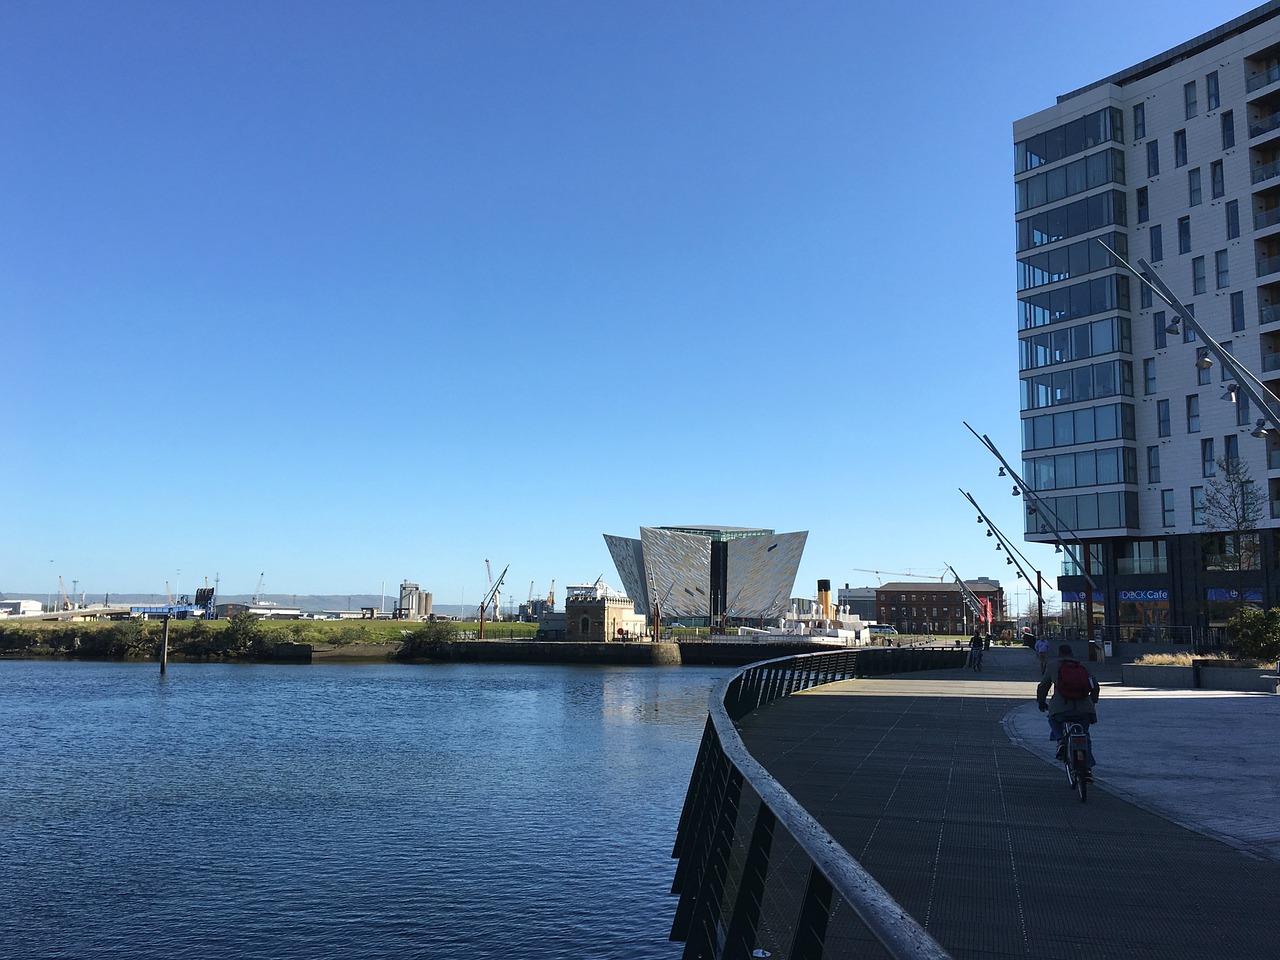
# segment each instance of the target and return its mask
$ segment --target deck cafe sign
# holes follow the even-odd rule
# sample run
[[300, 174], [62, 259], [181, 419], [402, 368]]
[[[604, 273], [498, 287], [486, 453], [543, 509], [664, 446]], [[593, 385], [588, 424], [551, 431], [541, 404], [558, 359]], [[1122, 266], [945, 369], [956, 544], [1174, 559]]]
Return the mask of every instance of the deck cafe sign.
[[1123, 602], [1138, 602], [1169, 601], [1169, 593], [1167, 589], [1155, 589], [1151, 590], [1118, 590], [1118, 601]]

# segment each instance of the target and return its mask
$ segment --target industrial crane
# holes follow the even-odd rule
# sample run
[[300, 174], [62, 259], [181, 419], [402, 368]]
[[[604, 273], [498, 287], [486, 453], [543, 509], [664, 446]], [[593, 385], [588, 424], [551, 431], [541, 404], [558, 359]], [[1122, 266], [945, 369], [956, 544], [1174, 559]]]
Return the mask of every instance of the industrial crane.
[[[493, 602], [493, 620], [496, 622], [501, 620], [501, 594], [497, 591], [501, 584], [501, 577], [498, 584], [495, 584], [490, 565], [490, 561], [486, 558], [485, 563], [486, 567], [486, 571]], [[482, 608], [482, 619], [483, 617], [483, 606]]]
[[555, 582], [554, 578], [551, 582], [551, 587], [548, 595], [547, 602], [548, 612], [554, 612], [555, 600]]
[[252, 603], [256, 605], [260, 602], [263, 586], [264, 584], [265, 572], [261, 572], [254, 594], [252, 598]]
[[[491, 571], [490, 573], [491, 585], [479, 608], [479, 639], [483, 639], [486, 611], [491, 601], [496, 603], [497, 599], [500, 595], [499, 590], [505, 578], [509, 565], [507, 565], [499, 576], [496, 581], [492, 581]], [[486, 568], [489, 569], [489, 561], [486, 559]], [[499, 619], [495, 614], [495, 620]]]
[[65, 584], [62, 576], [59, 574], [59, 585], [61, 590], [63, 601], [63, 610], [72, 610], [73, 606], [65, 588]]

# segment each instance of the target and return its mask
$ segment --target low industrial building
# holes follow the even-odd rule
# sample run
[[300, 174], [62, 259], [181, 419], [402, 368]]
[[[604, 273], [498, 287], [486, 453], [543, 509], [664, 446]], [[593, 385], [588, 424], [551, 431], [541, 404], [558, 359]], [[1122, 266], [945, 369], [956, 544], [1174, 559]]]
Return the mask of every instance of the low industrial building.
[[568, 587], [565, 605], [565, 640], [577, 642], [607, 642], [643, 638], [646, 633], [646, 619], [643, 613], [637, 613], [632, 599], [625, 594], [619, 593], [598, 581], [594, 584]]

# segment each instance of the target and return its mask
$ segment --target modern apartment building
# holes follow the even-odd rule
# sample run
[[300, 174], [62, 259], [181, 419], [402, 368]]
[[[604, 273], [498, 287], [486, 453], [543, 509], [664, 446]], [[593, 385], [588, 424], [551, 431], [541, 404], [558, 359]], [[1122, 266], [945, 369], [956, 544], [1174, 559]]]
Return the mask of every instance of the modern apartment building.
[[[1014, 123], [1023, 478], [1029, 487], [1025, 530], [1028, 541], [1073, 544], [1060, 581], [1065, 611], [1081, 614], [1091, 589], [1080, 566], [1086, 556], [1101, 624], [1118, 625], [1122, 636], [1158, 637], [1169, 626], [1202, 630], [1221, 623], [1240, 600], [1280, 605], [1280, 434], [1263, 430], [1280, 411], [1260, 409], [1226, 363], [1186, 324], [1176, 325], [1169, 306], [1114, 260], [1102, 243], [1133, 264], [1144, 257], [1215, 342], [1276, 393], [1280, 393], [1280, 2], [1270, 2], [1176, 48], [1059, 98], [1056, 105]], [[1205, 507], [1247, 469], [1259, 515], [1255, 521], [1223, 526]]]

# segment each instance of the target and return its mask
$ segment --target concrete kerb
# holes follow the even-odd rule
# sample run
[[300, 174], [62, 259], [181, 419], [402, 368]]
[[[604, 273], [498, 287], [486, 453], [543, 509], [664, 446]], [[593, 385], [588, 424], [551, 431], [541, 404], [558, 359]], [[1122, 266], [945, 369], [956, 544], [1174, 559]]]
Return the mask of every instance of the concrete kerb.
[[[1267, 694], [1212, 690], [1181, 690], [1128, 687], [1107, 678], [1113, 665], [1090, 664], [1102, 683], [1098, 724], [1091, 728], [1098, 758], [1094, 776], [1097, 786], [1171, 822], [1216, 839], [1252, 857], [1280, 861], [1280, 765], [1280, 698]], [[1056, 767], [1046, 720], [1036, 707], [1032, 690], [1027, 702], [1006, 713], [1002, 727], [1012, 742]], [[1023, 681], [1035, 670], [1034, 653], [996, 648], [991, 670], [983, 670], [982, 682]]]

